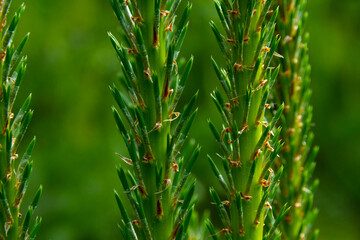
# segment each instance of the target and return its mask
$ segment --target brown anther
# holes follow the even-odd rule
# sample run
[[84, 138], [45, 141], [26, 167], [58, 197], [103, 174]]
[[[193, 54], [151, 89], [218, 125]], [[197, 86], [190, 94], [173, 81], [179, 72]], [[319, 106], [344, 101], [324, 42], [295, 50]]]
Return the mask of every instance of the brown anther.
[[249, 41], [249, 37], [247, 36], [244, 37], [244, 42], [248, 42]]
[[253, 94], [254, 92], [259, 90], [269, 81], [266, 79], [264, 80], [262, 80], [257, 87], [253, 90], [252, 91]]
[[270, 209], [272, 209], [272, 208], [271, 204], [267, 201], [266, 200], [265, 205], [266, 207]]
[[231, 129], [230, 128], [226, 128], [222, 131], [221, 136], [221, 140], [223, 140], [224, 135], [227, 133], [231, 133]]
[[262, 28], [260, 27], [258, 27], [256, 31], [257, 31], [257, 33], [261, 32]]
[[133, 39], [136, 39], [135, 35], [132, 33], [130, 34]]
[[14, 85], [16, 81], [15, 79], [10, 77], [10, 80]]
[[18, 216], [20, 219], [22, 216], [22, 215], [19, 211]]
[[173, 162], [172, 165], [172, 166], [174, 170], [174, 172], [178, 172], [179, 171], [178, 166], [178, 164]]
[[129, 191], [130, 192], [134, 191], [135, 190], [140, 186], [138, 185], [134, 185], [136, 186], [131, 187]]
[[239, 232], [240, 235], [243, 236], [245, 232], [244, 233], [244, 229], [240, 229]]
[[6, 56], [6, 52], [4, 51], [2, 51], [1, 54], [1, 60], [3, 63]]
[[12, 174], [10, 173], [12, 172], [6, 174], [6, 179], [9, 180], [10, 179]]
[[[180, 115], [180, 113], [178, 112], [172, 112], [169, 117], [171, 118], [163, 121], [168, 122], [171, 121], [169, 122], [176, 120]], [[174, 116], [173, 118], [171, 117]]]
[[151, 70], [148, 68], [144, 70], [145, 75], [147, 79], [151, 80]]
[[174, 91], [174, 89], [170, 89], [168, 93], [168, 96], [171, 96]]
[[160, 35], [158, 30], [155, 25], [153, 28], [153, 46], [154, 48], [158, 48], [160, 43], [159, 42]]
[[231, 233], [231, 230], [227, 229], [223, 229], [219, 231], [219, 232], [212, 235], [210, 236], [214, 236], [220, 234]]
[[176, 74], [178, 71], [178, 66], [176, 61], [173, 61], [173, 65], [174, 63]]
[[228, 13], [234, 15], [238, 16], [239, 14], [239, 12], [234, 10], [228, 10]]
[[236, 41], [232, 39], [226, 39], [227, 42], [234, 44]]
[[173, 30], [173, 24], [174, 22], [173, 21], [169, 24], [170, 25], [166, 27], [165, 31], [169, 31], [172, 32]]
[[241, 166], [241, 162], [239, 161], [232, 161], [230, 158], [231, 161], [230, 162], [231, 166], [236, 167], [237, 167]]
[[228, 139], [230, 140], [226, 141], [230, 144], [232, 143], [232, 140]]
[[161, 10], [161, 15], [163, 16], [167, 16], [169, 13], [169, 11], [163, 10]]
[[162, 128], [162, 122], [157, 122], [154, 127], [150, 132], [152, 132]]
[[157, 217], [160, 218], [163, 216], [163, 212], [160, 199], [158, 199], [157, 202]]
[[11, 113], [9, 113], [9, 117], [11, 120], [14, 116], [14, 113], [9, 112]]
[[230, 201], [226, 200], [221, 202], [223, 203], [221, 204], [228, 206], [230, 206]]
[[249, 200], [252, 199], [252, 196], [249, 196], [245, 195], [241, 192], [240, 191], [241, 198], [245, 200]]
[[262, 51], [266, 52], [270, 52], [270, 48], [265, 46], [262, 48]]
[[254, 224], [256, 227], [259, 223], [260, 225], [260, 222], [256, 220], [254, 223]]
[[226, 108], [230, 109], [231, 108], [231, 104], [229, 103], [225, 103]]
[[270, 109], [271, 107], [271, 105], [269, 104], [265, 104], [265, 108]]
[[[4, 23], [4, 21], [3, 21], [3, 23], [0, 25], [0, 32], [2, 32], [3, 29], [6, 23]], [[0, 2], [0, 9], [2, 9], [2, 6], [1, 6], [2, 2]], [[4, 19], [4, 20], [6, 20]]]
[[130, 54], [135, 54], [137, 52], [133, 49], [127, 49], [127, 52]]
[[[140, 95], [140, 99], [139, 106], [142, 108], [140, 109], [145, 109], [146, 107], [145, 103], [141, 96]], [[151, 79], [151, 81], [152, 81], [152, 80]]]
[[19, 194], [21, 195], [15, 200], [14, 204], [17, 208], [18, 207], [23, 197], [23, 194]]
[[14, 160], [18, 158], [18, 154], [15, 154], [11, 156], [11, 160]]
[[146, 163], [149, 163], [153, 161], [154, 157], [152, 152], [147, 152], [143, 157], [142, 161]]
[[138, 103], [136, 99], [131, 95], [130, 96], [130, 97], [135, 106], [138, 106]]
[[232, 101], [232, 102], [234, 106], [238, 105], [239, 101], [236, 99], [239, 97], [236, 97], [229, 100]]
[[267, 143], [265, 144], [269, 151], [270, 150], [272, 153], [274, 150], [271, 146], [269, 142], [265, 142]]
[[171, 180], [169, 179], [165, 179], [163, 180], [163, 184], [166, 188], [167, 187], [171, 184]]
[[218, 233], [231, 233], [231, 230], [227, 229], [223, 229]]
[[259, 155], [263, 152], [262, 151], [261, 149], [258, 149], [255, 153], [252, 159], [252, 161]]
[[140, 221], [138, 220], [133, 220], [132, 223], [133, 225], [140, 226]]
[[240, 64], [236, 63], [233, 68], [234, 68], [235, 71], [241, 71], [243, 68], [244, 67]]
[[140, 17], [136, 16], [132, 16], [131, 19], [135, 22], [141, 23], [142, 21], [142, 19]]
[[138, 188], [140, 193], [143, 197], [146, 197], [147, 195], [147, 193], [144, 187], [140, 185], [139, 186]]
[[252, 15], [255, 15], [257, 11], [256, 8], [254, 11], [253, 9]]
[[134, 126], [137, 126], [139, 122], [137, 116], [136, 119], [134, 123]]
[[129, 1], [127, 0], [125, 0], [124, 5], [127, 6], [129, 5]]
[[263, 179], [260, 181], [260, 185], [263, 187], [268, 187], [271, 183], [271, 182], [265, 179]]
[[[267, 140], [265, 141], [269, 140], [270, 136], [274, 134], [272, 133], [274, 132], [270, 131], [269, 132], [267, 135], [267, 139], [266, 137]], [[263, 125], [266, 126], [268, 125]], [[266, 122], [265, 124], [267, 124]]]
[[245, 125], [238, 133], [238, 135], [240, 135], [248, 129], [248, 125]]
[[[115, 153], [116, 155], [120, 157], [121, 161], [122, 160], [126, 163], [130, 165], [134, 165], [133, 164], [132, 160], [123, 156], [118, 153]], [[129, 139], [128, 141], [130, 142], [132, 140]]]

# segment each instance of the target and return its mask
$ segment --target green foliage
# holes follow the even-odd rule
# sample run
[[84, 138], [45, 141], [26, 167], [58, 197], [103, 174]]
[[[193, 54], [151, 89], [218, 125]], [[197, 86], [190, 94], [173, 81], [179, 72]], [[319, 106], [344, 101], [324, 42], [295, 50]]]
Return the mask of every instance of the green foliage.
[[215, 90], [211, 95], [224, 123], [220, 132], [210, 120], [209, 122], [210, 128], [220, 146], [222, 153], [218, 155], [222, 161], [226, 179], [224, 178], [215, 161], [208, 157], [212, 169], [224, 190], [226, 194], [224, 201], [213, 188], [209, 190], [223, 226], [222, 230], [217, 232], [211, 222], [206, 223], [213, 239], [263, 239], [278, 239], [281, 234], [278, 230], [278, 225], [290, 209], [285, 204], [280, 212], [273, 211], [271, 205], [278, 187], [278, 182], [283, 171], [282, 167], [274, 172], [274, 163], [283, 144], [279, 140], [280, 128], [276, 128], [276, 124], [282, 113], [284, 107], [282, 104], [274, 113], [274, 117], [268, 121], [264, 117], [266, 110], [269, 106], [268, 101], [271, 89], [279, 72], [279, 68], [274, 68], [271, 63], [274, 56], [281, 58], [283, 57], [275, 52], [281, 38], [274, 36], [278, 8], [270, 12], [271, 0], [263, 1], [241, 1], [215, 0], [215, 6], [225, 33], [222, 34], [214, 22], [210, 24], [225, 60], [225, 69], [220, 68], [216, 62], [212, 60], [215, 71], [226, 97], [226, 101], [219, 90]]
[[2, 35], [0, 73], [2, 85], [1, 91], [0, 116], [0, 124], [1, 128], [0, 139], [0, 186], [0, 239], [34, 239], [41, 223], [41, 218], [36, 218], [33, 223], [33, 212], [37, 206], [42, 190], [41, 185], [37, 192], [24, 217], [20, 218], [21, 215], [20, 210], [23, 198], [26, 192], [32, 170], [33, 163], [30, 159], [35, 143], [35, 137], [30, 143], [21, 159], [18, 156], [17, 150], [21, 142], [30, 123], [33, 113], [29, 108], [31, 97], [31, 93], [15, 116], [13, 113], [13, 106], [26, 70], [27, 62], [27, 58], [21, 54], [30, 34], [26, 35], [16, 49], [13, 42], [13, 38], [21, 16], [25, 9], [25, 5], [23, 3], [15, 13], [10, 22], [7, 19], [8, 14], [11, 3], [11, 0], [4, 0], [0, 2], [1, 10], [1, 16], [0, 21], [2, 25], [0, 29]]
[[111, 92], [121, 111], [121, 115], [114, 107], [113, 114], [119, 130], [122, 135], [130, 157], [119, 156], [130, 168], [129, 172], [123, 164], [118, 166], [118, 175], [132, 209], [128, 210], [122, 196], [115, 193], [116, 198], [122, 217], [119, 228], [124, 239], [189, 239], [188, 227], [195, 202], [193, 198], [195, 186], [195, 181], [190, 175], [201, 148], [187, 141], [188, 134], [197, 112], [193, 110], [198, 93], [196, 93], [180, 113], [177, 107], [193, 62], [191, 57], [186, 63], [178, 61], [179, 53], [187, 31], [188, 21], [191, 5], [188, 4], [182, 14], [176, 19], [180, 0], [170, 1], [163, 0], [147, 1], [137, 1], [111, 0], [111, 5], [122, 28], [122, 39], [121, 44], [115, 36], [109, 33], [110, 40], [120, 60], [122, 72], [120, 79], [121, 87], [111, 86]]
[[284, 163], [284, 173], [282, 177], [280, 186], [281, 192], [277, 197], [278, 206], [276, 206], [279, 210], [282, 204], [287, 203], [291, 206], [291, 209], [285, 218], [281, 225], [284, 239], [316, 239], [318, 232], [313, 233], [311, 229], [314, 221], [318, 213], [317, 209], [313, 207], [314, 192], [318, 185], [318, 180], [312, 180], [312, 175], [315, 168], [315, 164], [314, 160], [319, 148], [311, 146], [315, 135], [311, 132], [312, 114], [312, 107], [309, 103], [312, 91], [310, 89], [310, 69], [308, 51], [309, 34], [305, 31], [305, 26], [308, 16], [306, 10], [307, 0], [298, 1], [292, 0], [290, 1], [279, 1], [280, 5], [280, 11], [277, 30], [283, 38], [279, 46], [279, 51], [285, 57], [278, 62], [281, 66], [281, 71], [273, 89], [273, 100], [276, 106], [283, 102], [285, 103], [285, 111], [283, 111], [280, 122], [282, 129], [280, 137], [284, 140], [284, 147], [280, 154], [280, 158], [279, 165]]

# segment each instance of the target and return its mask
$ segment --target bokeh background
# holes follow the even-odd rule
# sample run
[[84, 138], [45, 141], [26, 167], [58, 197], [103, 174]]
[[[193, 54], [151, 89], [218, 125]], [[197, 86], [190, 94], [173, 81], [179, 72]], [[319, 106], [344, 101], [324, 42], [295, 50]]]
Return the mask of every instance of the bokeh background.
[[[107, 0], [63, 0], [59, 1], [37, 0], [26, 1], [27, 7], [18, 30], [17, 41], [27, 32], [31, 32], [31, 38], [25, 50], [29, 60], [28, 68], [19, 98], [24, 100], [29, 91], [33, 93], [32, 107], [36, 110], [27, 138], [37, 135], [37, 146], [33, 156], [34, 169], [28, 194], [29, 199], [40, 183], [45, 188], [37, 213], [43, 217], [43, 224], [38, 235], [38, 240], [68, 240], [117, 239], [120, 235], [117, 227], [120, 217], [113, 195], [113, 188], [121, 189], [116, 175], [115, 166], [119, 161], [114, 152], [123, 152], [120, 137], [116, 129], [110, 109], [113, 103], [108, 87], [116, 78], [120, 66], [106, 34], [108, 30], [116, 32], [119, 26]], [[321, 211], [315, 226], [321, 229], [320, 240], [339, 239], [360, 240], [360, 175], [360, 26], [360, 1], [348, 0], [309, 0], [309, 18], [308, 29], [311, 35], [310, 48], [312, 75], [315, 143], [321, 147], [316, 173], [321, 182], [315, 201]], [[206, 149], [217, 149], [205, 122], [209, 116], [217, 122], [217, 114], [211, 114], [215, 109], [208, 94], [218, 85], [210, 63], [210, 55], [218, 56], [219, 52], [208, 24], [211, 19], [217, 19], [212, 0], [194, 0], [190, 26], [182, 55], [188, 57], [192, 54], [196, 60], [184, 98], [188, 97], [199, 89], [199, 115], [191, 133], [203, 147], [203, 152], [195, 168], [195, 175], [199, 177], [197, 190], [199, 197], [199, 210], [210, 207], [207, 192], [208, 187], [217, 183], [212, 179], [203, 176], [212, 176], [204, 158]], [[13, 0], [13, 6], [18, 6], [22, 1]]]

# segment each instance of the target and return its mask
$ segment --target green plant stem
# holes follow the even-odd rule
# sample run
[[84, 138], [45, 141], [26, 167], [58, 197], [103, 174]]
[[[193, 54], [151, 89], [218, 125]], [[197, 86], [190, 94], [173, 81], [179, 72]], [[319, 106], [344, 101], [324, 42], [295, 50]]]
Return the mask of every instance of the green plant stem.
[[[188, 133], [196, 112], [192, 110], [197, 94], [191, 100], [184, 110], [177, 112], [176, 104], [180, 97], [192, 65], [192, 57], [185, 66], [178, 64], [177, 57], [187, 29], [188, 16], [191, 8], [190, 3], [185, 9], [184, 13], [179, 15], [180, 21], [174, 21], [179, 0], [174, 1], [158, 0], [149, 1], [141, 0], [132, 0], [128, 2], [112, 0], [111, 4], [116, 15], [123, 28], [125, 37], [121, 43], [110, 33], [110, 39], [120, 59], [123, 70], [121, 81], [124, 87], [119, 90], [115, 87], [111, 88], [114, 97], [122, 111], [122, 116], [114, 109], [115, 120], [127, 146], [130, 159], [120, 156], [124, 161], [133, 166], [130, 174], [125, 174], [122, 166], [119, 166], [119, 177], [132, 205], [134, 214], [127, 215], [121, 196], [115, 195], [124, 221], [120, 225], [120, 229], [125, 239], [175, 239], [183, 238], [187, 233], [187, 225], [184, 219], [188, 218], [194, 203], [190, 200], [194, 192], [194, 179], [188, 178], [200, 148], [195, 149], [190, 157], [182, 152], [183, 147], [191, 147], [186, 140]], [[127, 124], [122, 121], [123, 117], [127, 119]], [[128, 183], [132, 175], [135, 179]]]
[[[281, 193], [277, 198], [279, 203], [287, 203], [293, 207], [291, 208], [281, 225], [283, 232], [283, 238], [291, 240], [300, 239], [312, 239], [313, 233], [312, 226], [318, 211], [313, 205], [313, 195], [318, 182], [312, 180], [311, 176], [315, 166], [314, 159], [318, 149], [312, 146], [313, 135], [311, 131], [311, 122], [312, 108], [310, 104], [311, 89], [310, 88], [310, 69], [308, 51], [308, 44], [309, 36], [305, 29], [305, 25], [308, 17], [306, 10], [307, 0], [295, 1], [293, 0], [287, 1], [279, 0], [280, 8], [280, 12], [277, 29], [283, 39], [279, 46], [280, 54], [284, 55], [284, 59], [280, 61], [282, 71], [279, 75], [279, 80], [275, 89], [274, 87], [274, 98], [276, 105], [283, 101], [285, 104], [285, 110], [281, 119], [281, 122], [284, 127], [282, 131], [282, 137], [285, 143], [284, 149], [280, 153], [280, 161], [286, 164], [284, 175], [282, 176], [280, 185]], [[318, 233], [314, 233], [314, 238]]]
[[41, 219], [37, 218], [34, 224], [31, 223], [33, 211], [37, 206], [42, 190], [40, 187], [33, 201], [29, 206], [25, 217], [20, 219], [20, 211], [22, 204], [22, 200], [26, 191], [31, 173], [32, 167], [32, 162], [30, 159], [35, 143], [35, 139], [31, 141], [26, 151], [22, 156], [18, 157], [18, 148], [21, 143], [32, 117], [33, 111], [28, 109], [31, 98], [31, 94], [27, 99], [16, 115], [13, 112], [13, 108], [17, 94], [26, 70], [27, 58], [22, 56], [22, 51], [28, 40], [30, 34], [27, 34], [16, 48], [15, 47], [13, 40], [20, 18], [25, 9], [25, 5], [21, 4], [12, 17], [8, 19], [11, 0], [5, 0], [0, 3], [1, 11], [1, 21], [2, 25], [0, 29], [2, 38], [1, 45], [0, 74], [1, 78], [0, 97], [0, 184], [0, 239], [15, 240], [29, 238], [34, 239], [41, 223]]
[[[220, 233], [224, 234], [226, 239], [238, 239], [251, 240], [272, 239], [275, 230], [264, 232], [264, 222], [269, 204], [272, 199], [269, 195], [273, 188], [277, 186], [278, 179], [265, 173], [271, 171], [273, 161], [276, 157], [279, 149], [280, 142], [272, 139], [271, 132], [282, 110], [281, 106], [271, 122], [266, 122], [264, 115], [269, 90], [272, 86], [279, 69], [273, 71], [271, 61], [279, 41], [278, 37], [274, 37], [275, 20], [278, 12], [269, 13], [270, 1], [237, 1], [215, 0], [215, 5], [226, 34], [221, 34], [213, 22], [211, 26], [225, 59], [226, 68], [221, 70], [213, 60], [215, 71], [221, 83], [227, 98], [227, 104], [217, 89], [213, 92], [212, 97], [218, 109], [224, 120], [224, 126], [219, 134], [211, 122], [210, 126], [216, 138], [224, 152], [221, 156], [228, 181], [221, 180], [225, 190], [230, 210], [226, 211], [215, 190], [211, 189], [211, 194], [224, 226]], [[220, 173], [216, 166], [211, 160], [212, 167], [218, 178]], [[279, 222], [283, 218], [283, 214], [273, 222]], [[208, 224], [211, 234], [214, 235], [213, 227]], [[276, 229], [275, 223], [272, 229]]]

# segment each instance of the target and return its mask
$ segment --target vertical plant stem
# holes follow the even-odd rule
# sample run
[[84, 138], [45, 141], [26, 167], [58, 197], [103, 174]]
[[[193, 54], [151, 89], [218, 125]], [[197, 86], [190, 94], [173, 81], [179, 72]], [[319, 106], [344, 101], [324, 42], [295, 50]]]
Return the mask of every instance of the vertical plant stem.
[[[189, 13], [191, 9], [190, 3], [185, 7], [185, 11], [181, 14], [176, 11], [180, 0], [174, 1], [155, 0], [151, 1], [139, 0], [123, 1], [111, 0], [111, 4], [125, 34], [121, 41], [111, 34], [110, 39], [120, 60], [123, 71], [121, 79], [122, 88], [112, 87], [111, 91], [123, 115], [114, 110], [114, 117], [128, 149], [130, 158], [119, 156], [127, 163], [134, 167], [126, 174], [122, 165], [119, 166], [119, 177], [126, 192], [133, 211], [129, 216], [127, 212], [122, 210], [124, 200], [116, 195], [121, 212], [124, 221], [119, 225], [124, 239], [149, 239], [182, 239], [187, 233], [188, 224], [184, 221], [192, 211], [194, 202], [191, 201], [194, 191], [194, 179], [189, 177], [194, 163], [200, 149], [188, 144], [187, 137], [196, 113], [193, 109], [197, 93], [181, 112], [176, 108], [192, 65], [192, 57], [186, 65], [179, 64], [177, 60], [187, 29]], [[192, 148], [190, 157], [182, 152], [183, 148]], [[129, 227], [128, 219], [132, 219], [133, 227]], [[180, 20], [174, 21], [177, 14]]]
[[[314, 137], [311, 131], [312, 111], [312, 107], [310, 103], [311, 92], [310, 85], [310, 69], [308, 51], [308, 47], [309, 35], [306, 31], [305, 27], [308, 16], [306, 10], [307, 0], [296, 1], [292, 0], [288, 1], [279, 0], [280, 12], [278, 19], [278, 23], [277, 31], [281, 34], [282, 38], [279, 49], [284, 58], [279, 61], [281, 65], [281, 70], [278, 80], [274, 89], [274, 102], [278, 105], [280, 101], [285, 103], [285, 110], [281, 118], [281, 123], [283, 126], [282, 134], [285, 144], [283, 151], [280, 154], [280, 162], [286, 163], [280, 185], [281, 193], [277, 197], [278, 203], [283, 203], [287, 202], [292, 208], [287, 215], [281, 225], [284, 239], [312, 239], [318, 235], [317, 231], [312, 231], [312, 226], [318, 211], [313, 205], [314, 192], [318, 184], [317, 180], [313, 181], [311, 177], [315, 167], [314, 159], [318, 151], [318, 147], [313, 147], [312, 142]], [[282, 207], [277, 206], [278, 209]]]
[[[217, 90], [212, 93], [212, 97], [218, 109], [224, 120], [224, 124], [220, 135], [211, 122], [210, 126], [223, 151], [222, 159], [224, 168], [227, 175], [227, 182], [221, 184], [233, 186], [229, 188], [225, 186], [226, 194], [225, 202], [217, 201], [213, 189], [211, 192], [224, 227], [218, 234], [222, 234], [227, 239], [273, 239], [273, 232], [264, 231], [264, 221], [267, 216], [267, 210], [270, 206], [270, 185], [277, 186], [277, 179], [271, 174], [274, 160], [281, 147], [275, 148], [281, 142], [271, 137], [271, 133], [276, 130], [274, 127], [283, 108], [280, 108], [271, 122], [267, 122], [264, 117], [269, 90], [272, 86], [279, 69], [275, 69], [271, 63], [276, 49], [280, 41], [279, 37], [274, 35], [275, 21], [278, 11], [270, 11], [271, 0], [263, 1], [234, 1], [215, 0], [214, 2], [224, 29], [225, 35], [219, 31], [215, 23], [211, 22], [211, 27], [225, 59], [226, 68], [222, 69], [213, 61], [216, 74], [220, 81], [227, 98], [223, 98], [221, 93]], [[279, 222], [284, 217], [282, 214], [274, 218]], [[224, 202], [229, 203], [229, 210], [225, 211]], [[214, 173], [218, 173], [217, 167], [212, 163]], [[277, 226], [273, 224], [275, 230]], [[209, 224], [208, 229], [212, 229]]]
[[16, 48], [13, 39], [22, 14], [26, 7], [22, 3], [12, 17], [8, 19], [11, 0], [3, 0], [1, 3], [1, 25], [0, 30], [2, 38], [1, 45], [0, 74], [1, 78], [0, 99], [0, 172], [0, 239], [6, 239], [13, 240], [29, 238], [34, 239], [42, 219], [38, 219], [32, 224], [32, 212], [37, 206], [42, 190], [40, 187], [32, 203], [28, 207], [26, 215], [22, 220], [19, 220], [21, 203], [27, 188], [32, 168], [32, 162], [30, 159], [35, 143], [35, 138], [30, 143], [26, 151], [22, 156], [18, 156], [18, 148], [23, 138], [31, 120], [33, 113], [29, 108], [31, 97], [31, 93], [17, 113], [13, 113], [13, 106], [23, 78], [25, 73], [27, 62], [27, 58], [22, 55], [23, 48], [28, 40], [30, 34], [27, 34]]

